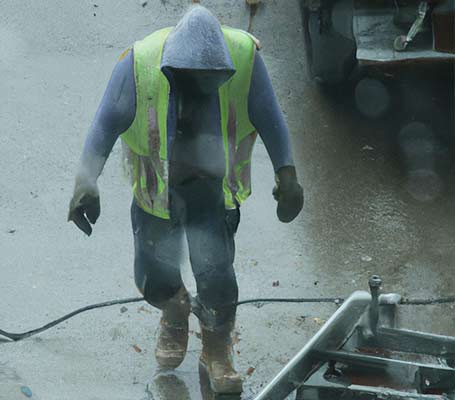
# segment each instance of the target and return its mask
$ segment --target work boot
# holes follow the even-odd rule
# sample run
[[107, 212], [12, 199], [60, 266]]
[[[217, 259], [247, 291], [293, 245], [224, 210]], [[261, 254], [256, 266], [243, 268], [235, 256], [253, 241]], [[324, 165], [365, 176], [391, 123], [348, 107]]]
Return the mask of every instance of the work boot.
[[234, 325], [233, 323], [228, 323], [221, 328], [213, 332], [208, 330], [201, 326], [202, 342], [203, 346], [202, 353], [200, 360], [200, 365], [206, 370], [212, 391], [218, 394], [241, 394], [243, 385], [242, 378], [235, 370], [233, 364], [233, 353], [232, 332]]
[[158, 338], [155, 351], [155, 357], [161, 369], [176, 369], [183, 361], [186, 354], [188, 342], [188, 320], [190, 312], [190, 307], [187, 293], [185, 289], [180, 289], [178, 293], [166, 303], [163, 309]]

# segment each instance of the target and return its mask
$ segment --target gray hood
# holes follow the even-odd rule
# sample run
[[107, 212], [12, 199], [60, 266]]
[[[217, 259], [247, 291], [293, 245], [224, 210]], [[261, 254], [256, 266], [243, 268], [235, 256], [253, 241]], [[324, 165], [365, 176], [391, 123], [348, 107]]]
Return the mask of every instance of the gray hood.
[[187, 12], [177, 25], [170, 33], [166, 41], [164, 46], [161, 64], [161, 68], [164, 74], [170, 79], [177, 73], [182, 70], [186, 73], [191, 73], [197, 76], [203, 76], [202, 79], [211, 81], [210, 86], [214, 86], [218, 87], [226, 81], [236, 72], [227, 47], [219, 21], [212, 13], [202, 6], [194, 6]]

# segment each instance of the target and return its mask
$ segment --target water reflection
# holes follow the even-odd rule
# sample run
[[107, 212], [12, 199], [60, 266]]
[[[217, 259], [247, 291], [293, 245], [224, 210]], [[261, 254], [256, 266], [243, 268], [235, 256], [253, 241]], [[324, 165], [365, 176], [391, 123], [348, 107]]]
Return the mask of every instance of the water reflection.
[[177, 399], [186, 400], [191, 400], [190, 393], [184, 381], [177, 376], [172, 373], [160, 373], [154, 380], [154, 392], [159, 395], [159, 400], [173, 400]]
[[397, 138], [403, 164], [405, 168], [406, 176], [406, 189], [416, 200], [423, 201], [431, 201], [437, 198], [442, 193], [444, 186], [444, 181], [450, 166], [448, 150], [438, 138], [430, 126], [421, 122], [414, 121], [404, 126], [401, 130]]
[[210, 387], [210, 383], [206, 371], [203, 367], [199, 366], [199, 375], [200, 385], [202, 400], [241, 400], [241, 395], [218, 395], [213, 392]]
[[199, 388], [195, 388], [194, 393], [192, 389], [192, 385], [187, 385], [183, 376], [179, 376], [177, 372], [161, 372], [155, 377], [152, 388], [153, 396], [157, 395], [151, 399], [168, 400], [241, 400], [241, 395], [220, 395], [215, 393], [211, 390], [209, 381], [205, 368], [199, 367]]

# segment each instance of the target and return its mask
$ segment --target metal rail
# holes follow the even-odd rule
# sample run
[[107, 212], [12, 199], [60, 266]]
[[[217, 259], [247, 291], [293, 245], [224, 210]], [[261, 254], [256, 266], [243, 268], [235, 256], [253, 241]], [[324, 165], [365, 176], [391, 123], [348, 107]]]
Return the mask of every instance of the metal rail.
[[296, 400], [343, 399], [373, 400], [377, 399], [390, 400], [412, 399], [427, 400], [455, 400], [455, 337], [451, 337], [395, 328], [395, 316], [397, 307], [404, 302], [398, 294], [381, 294], [382, 279], [374, 275], [369, 282], [371, 294], [361, 291], [351, 295], [321, 329], [263, 390], [254, 400], [283, 400], [296, 390]]
[[337, 311], [324, 325], [321, 329], [275, 378], [264, 389], [254, 400], [275, 400], [284, 399], [298, 387], [316, 370], [321, 366], [322, 361], [314, 357], [315, 351], [320, 350], [337, 349], [343, 345], [347, 338], [351, 336], [358, 322], [369, 306], [372, 298], [368, 292], [363, 291], [359, 291], [352, 294]]

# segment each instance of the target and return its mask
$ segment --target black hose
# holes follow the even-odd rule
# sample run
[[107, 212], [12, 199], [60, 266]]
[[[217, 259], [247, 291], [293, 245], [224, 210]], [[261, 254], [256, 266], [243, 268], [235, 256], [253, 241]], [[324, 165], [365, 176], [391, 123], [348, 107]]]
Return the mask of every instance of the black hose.
[[344, 299], [340, 298], [264, 298], [262, 299], [258, 298], [256, 299], [243, 300], [236, 303], [238, 306], [247, 304], [268, 303], [329, 303], [340, 304], [344, 302]]
[[29, 337], [33, 336], [51, 328], [71, 318], [80, 313], [91, 310], [115, 305], [132, 303], [136, 302], [140, 302], [144, 300], [141, 296], [138, 298], [132, 298], [110, 301], [95, 304], [83, 307], [68, 314], [60, 318], [41, 327], [27, 332], [21, 333], [11, 333], [1, 330], [0, 331], [0, 335], [8, 338], [14, 341], [19, 341]]
[[[12, 333], [4, 331], [0, 329], [0, 336], [6, 337], [12, 341], [19, 341], [43, 332], [83, 312], [95, 309], [118, 305], [145, 301], [143, 297], [137, 297], [110, 301], [89, 305], [74, 311], [62, 317], [39, 328], [23, 333]], [[236, 305], [271, 303], [332, 303], [338, 305], [343, 303], [345, 299], [338, 297], [331, 298], [258, 298], [239, 301]], [[431, 305], [455, 303], [455, 295], [454, 297], [427, 299], [402, 299], [399, 304], [406, 305]]]
[[455, 296], [453, 297], [442, 298], [426, 299], [402, 299], [400, 303], [402, 305], [433, 305], [444, 304], [455, 303]]
[[[138, 297], [136, 298], [131, 298], [109, 301], [95, 304], [83, 307], [65, 315], [64, 316], [41, 327], [24, 333], [12, 333], [0, 330], [0, 336], [3, 336], [13, 341], [19, 341], [43, 332], [83, 312], [95, 309], [107, 307], [115, 305], [125, 304], [145, 301], [143, 297]], [[344, 299], [336, 298], [266, 298], [262, 299], [254, 299], [239, 301], [236, 305], [240, 305], [256, 303], [329, 303], [341, 304]]]

